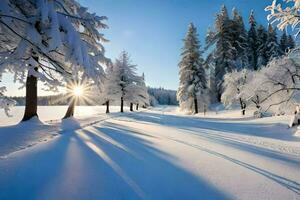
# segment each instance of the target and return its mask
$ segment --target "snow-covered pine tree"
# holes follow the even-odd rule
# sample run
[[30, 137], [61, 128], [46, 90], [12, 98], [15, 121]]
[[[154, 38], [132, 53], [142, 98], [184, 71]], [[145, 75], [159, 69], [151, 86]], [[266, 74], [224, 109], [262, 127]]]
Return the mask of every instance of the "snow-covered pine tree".
[[131, 64], [130, 58], [127, 52], [123, 51], [120, 55], [118, 59], [117, 58], [114, 64], [114, 70], [116, 70], [116, 74], [118, 75], [118, 82], [121, 91], [120, 100], [121, 106], [120, 111], [124, 113], [124, 100], [128, 105], [129, 103], [131, 109], [129, 110], [133, 111], [133, 104], [135, 100], [137, 94], [136, 87], [136, 83], [141, 79], [137, 76], [136, 71], [136, 65]]
[[259, 25], [257, 29], [257, 52], [258, 50], [257, 57], [258, 55], [257, 64], [259, 70], [262, 66], [264, 66], [268, 63], [267, 46], [267, 41], [268, 35], [266, 30], [263, 25]]
[[206, 37], [207, 49], [213, 46], [216, 46], [213, 53], [215, 62], [215, 73], [216, 77], [215, 78], [217, 90], [218, 95], [217, 95], [219, 102], [221, 97], [222, 92], [222, 88], [223, 78], [226, 73], [233, 71], [236, 67], [235, 59], [237, 54], [237, 50], [234, 46], [234, 41], [233, 35], [234, 28], [233, 30], [234, 24], [228, 15], [227, 9], [224, 4], [221, 9], [221, 12], [217, 15], [215, 23], [215, 31], [210, 30]]
[[120, 102], [121, 94], [122, 94], [121, 90], [120, 79], [120, 72], [118, 68], [114, 67], [114, 65], [111, 65], [106, 68], [106, 76], [103, 87], [103, 92], [101, 93], [103, 101], [100, 104], [105, 103], [106, 107], [106, 113], [108, 113], [110, 112], [109, 108], [110, 104], [116, 104]]
[[178, 105], [178, 103], [176, 97], [176, 92], [178, 91], [171, 90], [167, 90], [163, 88], [152, 88], [148, 87], [148, 93], [150, 97], [150, 104], [151, 106], [155, 106], [159, 104], [160, 105]]
[[267, 51], [268, 59], [269, 61], [282, 55], [282, 52], [278, 43], [277, 32], [276, 34], [276, 29], [273, 28], [271, 24], [268, 25], [268, 30], [267, 47]]
[[148, 93], [148, 89], [145, 83], [145, 77], [144, 72], [141, 77], [139, 77], [137, 84], [136, 82], [136, 87], [135, 91], [136, 95], [135, 96], [136, 110], [140, 109], [139, 108], [139, 105], [143, 106], [141, 107], [146, 107], [150, 105], [149, 95]]
[[76, 79], [78, 73], [82, 73], [86, 77], [92, 78], [96, 83], [100, 83], [104, 74], [102, 68], [102, 64], [108, 62], [104, 55], [104, 49], [100, 42], [105, 41], [99, 30], [107, 27], [102, 21], [107, 18], [88, 13], [87, 10], [74, 0], [62, 1], [54, 1], [36, 0], [38, 1], [24, 0], [13, 1], [5, 0], [0, 0], [0, 28], [1, 32], [0, 37], [0, 73], [7, 71], [11, 72], [15, 74], [15, 79], [26, 85], [26, 103], [23, 121], [30, 119], [37, 115], [37, 79], [46, 83], [51, 89], [55, 89], [71, 79]]
[[204, 66], [204, 61], [202, 57], [202, 52], [200, 49], [200, 43], [198, 39], [197, 28], [191, 23], [188, 28], [188, 31], [184, 40], [184, 46], [182, 49], [181, 60], [179, 64], [179, 81], [180, 79], [179, 87], [177, 93], [177, 97], [181, 109], [191, 111], [198, 114], [198, 103], [197, 94], [206, 88], [206, 80]]
[[237, 69], [241, 69], [247, 67], [248, 67], [248, 57], [247, 52], [248, 48], [247, 37], [247, 33], [244, 24], [242, 16], [239, 13], [235, 7], [233, 10], [233, 17], [232, 21], [233, 25], [232, 29], [233, 35], [233, 45], [236, 50], [236, 56], [235, 61]]
[[282, 53], [285, 54], [288, 50], [288, 37], [285, 31], [284, 31], [282, 35], [281, 34], [280, 43], [279, 45]]
[[258, 59], [258, 54], [257, 50], [258, 50], [257, 42], [257, 38], [256, 21], [254, 15], [254, 11], [252, 10], [250, 14], [249, 21], [250, 29], [249, 27], [247, 39], [248, 47], [248, 55], [249, 65], [250, 69], [257, 70], [258, 68], [258, 63], [257, 65]]
[[215, 70], [216, 66], [214, 56], [214, 51], [207, 56], [205, 60], [205, 64], [204, 64], [206, 69], [208, 73], [207, 73], [209, 78], [208, 79], [207, 85], [209, 92], [208, 90], [209, 96], [209, 103], [213, 104], [218, 102], [218, 98], [216, 97], [218, 96], [216, 80], [216, 75]]
[[295, 46], [296, 46], [294, 37], [292, 35], [288, 35], [287, 41], [287, 45], [288, 51], [289, 51], [295, 48]]

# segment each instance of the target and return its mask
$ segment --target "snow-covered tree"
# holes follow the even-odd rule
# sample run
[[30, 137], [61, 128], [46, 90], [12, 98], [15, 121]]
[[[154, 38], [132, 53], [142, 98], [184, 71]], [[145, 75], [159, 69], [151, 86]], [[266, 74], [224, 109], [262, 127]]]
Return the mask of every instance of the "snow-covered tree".
[[120, 55], [118, 59], [110, 66], [106, 68], [106, 76], [102, 90], [101, 95], [102, 96], [101, 100], [101, 104], [106, 103], [106, 113], [109, 113], [109, 105], [111, 104], [116, 105], [120, 103], [121, 105], [121, 112], [123, 112], [124, 101], [130, 106], [130, 110], [133, 111], [133, 104], [136, 104], [136, 108], [138, 109], [138, 105], [149, 106], [149, 99], [148, 90], [145, 84], [144, 75], [139, 77], [136, 73], [136, 65], [131, 64], [130, 58], [127, 52], [123, 51]]
[[233, 45], [236, 50], [235, 59], [234, 57], [236, 67], [237, 69], [241, 69], [247, 67], [248, 67], [248, 51], [247, 34], [242, 17], [237, 10], [237, 9], [234, 8], [233, 10], [232, 29], [233, 38], [232, 39], [233, 41]]
[[127, 52], [123, 51], [119, 57], [115, 62], [114, 64], [114, 68], [118, 81], [115, 83], [117, 83], [119, 88], [120, 88], [120, 94], [121, 112], [123, 112], [124, 101], [128, 103], [130, 106], [130, 110], [133, 111], [133, 103], [135, 102], [137, 94], [137, 90], [136, 83], [138, 83], [140, 79], [140, 78], [136, 73], [136, 65], [132, 64], [130, 60], [130, 58]]
[[9, 114], [10, 109], [16, 105], [16, 101], [5, 96], [4, 95], [5, 90], [6, 92], [6, 87], [0, 87], [0, 108], [3, 109], [4, 109], [5, 114], [9, 117], [11, 117], [10, 112]]
[[299, 60], [300, 50], [293, 50], [285, 56], [274, 59], [268, 63], [267, 67], [264, 67], [259, 71], [252, 75], [252, 76], [245, 86], [242, 89], [241, 96], [246, 99], [255, 104], [256, 107], [262, 111], [271, 111], [275, 113], [291, 113], [295, 108], [295, 104], [299, 101], [300, 93], [300, 58]]
[[270, 89], [270, 93], [268, 97], [270, 103], [267, 108], [268, 109], [273, 108], [271, 107], [282, 109], [282, 107], [286, 107], [285, 111], [291, 113], [291, 110], [288, 110], [287, 107], [290, 107], [290, 105], [293, 105], [292, 109], [295, 110], [295, 102], [299, 102], [300, 92], [299, 94], [300, 88], [300, 61], [299, 57], [300, 53], [299, 49], [295, 49], [288, 53], [288, 55], [270, 62], [267, 68], [263, 72], [269, 81], [266, 85]]
[[240, 87], [240, 92], [238, 96], [238, 98], [242, 99], [246, 102], [248, 107], [254, 105], [257, 110], [255, 111], [254, 115], [257, 117], [262, 117], [263, 114], [262, 109], [263, 104], [268, 94], [268, 90], [262, 86], [262, 84], [264, 80], [264, 76], [260, 73], [261, 69], [260, 70], [254, 71], [248, 71], [247, 76], [246, 83]]
[[214, 51], [207, 56], [207, 57], [205, 61], [205, 65], [208, 72], [208, 81], [207, 83], [209, 95], [209, 102], [213, 104], [218, 102], [218, 93], [216, 79], [216, 65], [214, 57]]
[[250, 14], [249, 21], [250, 28], [249, 29], [247, 38], [248, 44], [248, 51], [249, 67], [254, 70], [257, 70], [258, 68], [258, 53], [257, 38], [256, 21], [254, 15], [254, 11], [252, 10]]
[[150, 96], [150, 104], [151, 106], [160, 105], [178, 105], [177, 99], [176, 98], [176, 91], [174, 90], [169, 90], [162, 88], [152, 88], [148, 87], [148, 93]]
[[268, 27], [268, 31], [267, 46], [267, 50], [268, 60], [271, 60], [280, 56], [281, 54], [282, 56], [282, 52], [278, 43], [277, 32], [276, 34], [276, 29], [273, 28], [271, 24], [269, 24]]
[[290, 51], [295, 48], [295, 41], [293, 36], [291, 35], [287, 35], [285, 31], [284, 32], [281, 37], [280, 40], [280, 47], [281, 51], [285, 54], [289, 52]]
[[224, 75], [237, 69], [241, 69], [248, 65], [248, 61], [246, 55], [247, 45], [248, 47], [246, 33], [244, 26], [243, 20], [239, 13], [238, 13], [236, 9], [233, 10], [233, 19], [230, 19], [226, 7], [223, 5], [220, 13], [218, 13], [216, 18], [214, 30], [210, 29], [209, 30], [206, 37], [206, 49], [213, 49], [209, 56], [214, 59], [209, 59], [211, 64], [214, 66], [215, 81], [217, 93], [218, 100], [220, 100], [222, 92], [222, 84], [224, 79]]
[[148, 89], [145, 83], [145, 77], [144, 72], [140, 78], [139, 76], [138, 82], [136, 82], [135, 92], [136, 94], [135, 96], [136, 110], [138, 110], [139, 106], [140, 105], [144, 107], [146, 107], [150, 105], [149, 95], [148, 93]]
[[180, 81], [179, 86], [177, 93], [177, 98], [179, 102], [180, 108], [183, 110], [193, 111], [194, 113], [198, 113], [198, 99], [197, 94], [206, 88], [206, 80], [204, 66], [204, 61], [202, 57], [202, 52], [200, 49], [200, 44], [198, 38], [197, 30], [195, 26], [191, 23], [188, 28], [188, 31], [184, 40], [184, 47], [182, 48], [181, 59], [179, 66], [179, 76]]
[[246, 84], [247, 80], [247, 77], [249, 73], [249, 70], [245, 69], [244, 69], [240, 71], [236, 71], [226, 74], [224, 78], [224, 84], [223, 82], [224, 91], [221, 98], [222, 103], [227, 107], [237, 103], [239, 103], [241, 109], [242, 115], [245, 115], [245, 112], [247, 104], [246, 100], [240, 95], [242, 87]]
[[281, 36], [279, 45], [280, 49], [283, 54], [287, 52], [288, 48], [288, 37], [285, 31], [284, 31], [282, 35]]
[[120, 76], [119, 72], [120, 72], [118, 68], [114, 67], [114, 65], [113, 65], [106, 67], [106, 76], [103, 87], [103, 91], [102, 91], [101, 95], [103, 102], [100, 104], [105, 103], [106, 107], [106, 113], [109, 113], [109, 107], [111, 103], [114, 104], [118, 104], [116, 103], [120, 102], [121, 94]]
[[107, 27], [102, 21], [106, 18], [89, 13], [87, 10], [74, 0], [59, 1], [39, 0], [34, 1], [28, 0], [20, 0], [16, 1], [4, 0], [0, 0], [0, 7], [0, 74], [8, 71], [14, 73], [15, 81], [19, 81], [26, 86], [26, 105], [23, 120], [27, 120], [37, 115], [37, 79], [43, 81], [50, 89], [54, 89], [73, 79], [77, 79], [78, 73], [82, 73], [86, 77], [92, 78], [96, 84], [100, 84], [103, 79], [103, 74], [102, 65], [108, 61], [104, 56], [104, 49], [101, 43], [105, 40], [99, 30]]
[[[299, 26], [300, 18], [300, 1], [298, 0], [285, 0], [278, 2], [277, 0], [273, 0], [272, 4], [266, 7], [265, 10], [270, 12], [270, 13], [267, 18], [271, 23], [276, 23], [278, 28], [283, 31], [289, 26], [290, 26], [294, 29], [295, 29]], [[299, 36], [299, 31], [295, 34]]]
[[259, 25], [257, 29], [257, 44], [256, 44], [258, 49], [257, 50], [257, 66], [259, 70], [262, 66], [264, 66], [268, 63], [268, 59], [267, 48], [268, 50], [267, 43], [268, 35], [266, 29], [261, 25]]
[[295, 47], [296, 46], [294, 37], [292, 35], [288, 35], [287, 42], [287, 46], [288, 50], [287, 51], [293, 50]]

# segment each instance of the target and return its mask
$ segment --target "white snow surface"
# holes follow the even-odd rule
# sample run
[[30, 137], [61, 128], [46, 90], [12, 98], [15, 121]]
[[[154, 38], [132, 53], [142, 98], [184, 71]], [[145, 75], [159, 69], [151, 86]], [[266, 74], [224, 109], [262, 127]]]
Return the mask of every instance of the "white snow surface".
[[130, 113], [118, 113], [118, 106], [110, 109], [114, 112], [108, 115], [104, 114], [105, 107], [76, 107], [75, 117], [62, 122], [58, 120], [62, 117], [66, 108], [58, 107], [39, 107], [41, 123], [38, 119], [15, 125], [22, 116], [22, 107], [16, 107], [12, 111], [15, 117], [4, 121], [1, 113], [0, 142], [0, 200], [13, 199], [90, 199], [204, 199], [249, 199], [295, 200], [300, 199], [300, 138], [294, 135], [295, 129], [288, 129], [288, 117], [271, 117], [262, 119], [242, 118], [234, 111], [231, 118], [228, 117], [231, 111], [215, 113], [208, 113], [208, 117], [200, 116], [190, 116], [179, 113], [177, 107], [162, 107]]

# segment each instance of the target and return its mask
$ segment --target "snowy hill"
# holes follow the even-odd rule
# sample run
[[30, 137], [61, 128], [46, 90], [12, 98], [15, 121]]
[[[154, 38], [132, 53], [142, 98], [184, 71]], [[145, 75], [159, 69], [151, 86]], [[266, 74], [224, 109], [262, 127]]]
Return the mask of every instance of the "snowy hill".
[[[62, 116], [58, 111], [63, 109], [55, 107], [46, 107], [40, 108], [40, 117], [46, 124], [34, 120], [22, 125], [11, 125], [19, 120], [20, 108], [13, 111], [15, 117], [1, 124], [0, 133], [0, 199], [180, 199], [296, 199], [300, 198], [300, 138], [293, 135], [295, 130], [287, 129], [288, 118], [280, 117], [274, 117], [262, 119], [236, 118], [227, 119], [223, 113], [215, 115], [211, 112], [205, 119], [202, 115], [192, 117], [177, 112], [177, 107], [163, 107], [131, 113], [118, 114], [118, 108], [114, 108], [114, 112], [108, 116], [104, 114], [104, 107], [83, 107], [76, 110], [85, 113], [68, 123], [74, 128], [64, 129], [65, 123], [61, 123], [58, 119]], [[35, 145], [27, 147], [14, 153], [15, 148], [8, 148], [12, 152], [4, 151], [5, 145], [13, 144], [19, 138], [23, 138], [21, 131], [17, 132], [11, 130], [22, 130], [29, 142], [31, 137], [40, 136]], [[11, 124], [4, 128], [5, 123]]]

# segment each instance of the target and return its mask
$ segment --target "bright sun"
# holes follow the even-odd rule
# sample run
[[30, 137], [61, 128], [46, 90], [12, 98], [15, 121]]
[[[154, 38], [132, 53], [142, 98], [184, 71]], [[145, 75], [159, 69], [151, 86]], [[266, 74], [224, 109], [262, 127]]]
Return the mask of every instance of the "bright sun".
[[75, 96], [79, 96], [78, 97], [83, 95], [83, 88], [80, 86], [76, 86], [73, 88], [73, 92]]

